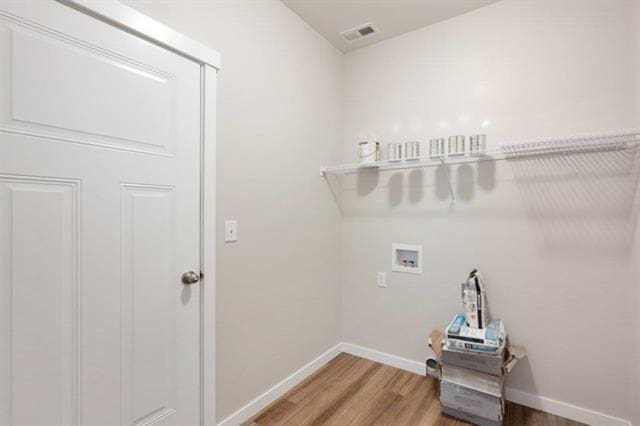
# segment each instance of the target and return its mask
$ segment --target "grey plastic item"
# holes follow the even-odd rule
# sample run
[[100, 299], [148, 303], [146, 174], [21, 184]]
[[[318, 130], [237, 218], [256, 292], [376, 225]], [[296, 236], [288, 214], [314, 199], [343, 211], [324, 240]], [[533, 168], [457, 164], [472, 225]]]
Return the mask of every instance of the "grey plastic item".
[[427, 357], [425, 362], [426, 370], [426, 375], [439, 379], [441, 376], [441, 362], [439, 358], [431, 348], [427, 348]]

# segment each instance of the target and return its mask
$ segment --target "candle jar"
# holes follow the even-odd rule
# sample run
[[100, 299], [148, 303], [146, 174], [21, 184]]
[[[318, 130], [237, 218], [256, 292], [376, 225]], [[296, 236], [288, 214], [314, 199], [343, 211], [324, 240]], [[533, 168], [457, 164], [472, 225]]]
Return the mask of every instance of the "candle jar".
[[430, 139], [429, 143], [430, 147], [429, 154], [430, 158], [434, 159], [441, 158], [445, 156], [445, 139], [441, 138], [433, 138], [435, 139]]
[[358, 143], [358, 149], [359, 163], [362, 165], [367, 165], [374, 164], [379, 161], [380, 157], [380, 143], [378, 142], [363, 141]]
[[388, 146], [388, 153], [387, 157], [388, 161], [396, 162], [397, 161], [401, 161], [402, 159], [402, 144], [400, 143], [389, 143]]
[[476, 156], [480, 156], [486, 153], [486, 134], [477, 134], [470, 137], [470, 154]]
[[419, 159], [420, 155], [420, 142], [416, 141], [408, 141], [406, 142], [405, 143], [405, 159], [408, 160], [415, 160]]
[[462, 135], [458, 135], [454, 136], [450, 136], [448, 139], [448, 156], [464, 156], [466, 151], [465, 146], [465, 137]]

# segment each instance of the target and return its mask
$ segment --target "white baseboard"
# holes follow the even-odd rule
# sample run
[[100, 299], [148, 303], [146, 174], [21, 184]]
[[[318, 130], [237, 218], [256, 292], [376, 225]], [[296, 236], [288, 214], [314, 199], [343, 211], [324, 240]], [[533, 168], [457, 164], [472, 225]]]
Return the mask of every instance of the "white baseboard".
[[[506, 388], [506, 399], [515, 403], [556, 415], [593, 426], [631, 426], [630, 422], [625, 420], [569, 404], [544, 397], [523, 392], [515, 389]], [[357, 356], [421, 375], [425, 375], [425, 364], [417, 361], [411, 360], [379, 351], [348, 343], [342, 343], [342, 351]]]
[[372, 349], [349, 343], [342, 343], [342, 351], [349, 354], [377, 362], [411, 372], [424, 376], [426, 373], [426, 367], [424, 363], [411, 360]]
[[295, 386], [300, 383], [342, 352], [341, 348], [343, 344], [338, 344], [298, 370], [270, 389], [219, 423], [218, 426], [237, 426], [247, 421]]
[[552, 414], [570, 419], [575, 421], [593, 426], [631, 426], [629, 421], [591, 410], [541, 396], [528, 393], [516, 389], [506, 388], [506, 399], [517, 404], [529, 407]]
[[[248, 420], [281, 396], [308, 377], [336, 356], [343, 352], [421, 375], [425, 375], [425, 363], [404, 358], [372, 349], [349, 343], [341, 343], [332, 348], [279, 383], [218, 424], [218, 426], [237, 426]], [[541, 396], [530, 394], [516, 389], [506, 388], [506, 399], [515, 403], [529, 407], [593, 426], [630, 426], [632, 422], [591, 410]]]

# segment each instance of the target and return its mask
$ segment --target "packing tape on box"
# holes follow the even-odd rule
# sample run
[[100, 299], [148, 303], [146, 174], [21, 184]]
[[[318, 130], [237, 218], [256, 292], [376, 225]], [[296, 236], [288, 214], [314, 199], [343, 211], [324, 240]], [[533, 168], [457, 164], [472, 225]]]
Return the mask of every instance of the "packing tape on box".
[[439, 379], [441, 375], [441, 362], [439, 358], [433, 351], [431, 348], [427, 348], [426, 368], [426, 372], [428, 376], [434, 377]]

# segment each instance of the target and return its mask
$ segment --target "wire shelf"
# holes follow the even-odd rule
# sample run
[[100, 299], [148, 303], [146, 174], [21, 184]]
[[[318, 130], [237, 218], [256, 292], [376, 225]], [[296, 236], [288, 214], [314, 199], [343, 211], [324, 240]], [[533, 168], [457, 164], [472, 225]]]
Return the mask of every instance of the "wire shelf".
[[321, 173], [324, 177], [328, 174], [338, 174], [343, 175], [367, 172], [421, 168], [437, 166], [444, 164], [448, 165], [483, 161], [510, 160], [533, 157], [567, 155], [594, 152], [623, 150], [640, 144], [640, 129], [551, 139], [544, 139], [517, 143], [501, 144], [498, 148], [486, 150], [482, 155], [451, 156], [440, 158], [421, 157], [415, 160], [390, 161], [384, 160], [365, 165], [354, 163], [321, 167]]

